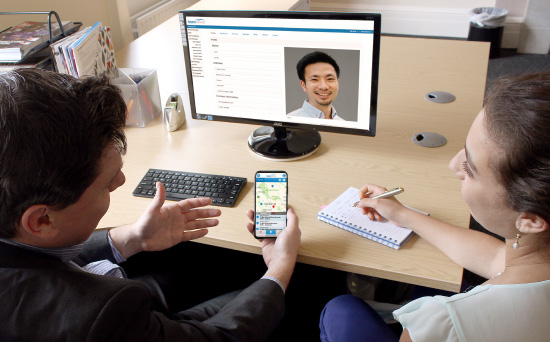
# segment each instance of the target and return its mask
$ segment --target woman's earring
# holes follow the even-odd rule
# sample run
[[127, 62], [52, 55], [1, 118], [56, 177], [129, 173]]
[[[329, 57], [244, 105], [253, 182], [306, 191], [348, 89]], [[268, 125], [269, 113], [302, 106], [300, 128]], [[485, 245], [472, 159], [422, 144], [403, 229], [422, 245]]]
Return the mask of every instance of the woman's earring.
[[519, 232], [516, 236], [516, 241], [513, 245], [513, 249], [518, 249], [520, 247], [519, 242], [519, 240], [521, 237]]

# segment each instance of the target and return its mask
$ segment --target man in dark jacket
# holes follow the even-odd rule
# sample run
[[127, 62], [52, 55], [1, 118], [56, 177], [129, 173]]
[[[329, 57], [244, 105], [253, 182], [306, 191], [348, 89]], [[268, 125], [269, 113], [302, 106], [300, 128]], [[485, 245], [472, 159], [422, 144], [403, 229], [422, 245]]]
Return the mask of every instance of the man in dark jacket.
[[[218, 224], [219, 209], [204, 208], [212, 202], [207, 198], [197, 198], [164, 205], [165, 191], [161, 183], [157, 183], [157, 195], [136, 223], [108, 230], [95, 230], [108, 208], [110, 193], [125, 182], [122, 166], [122, 156], [127, 148], [124, 130], [126, 107], [118, 89], [105, 78], [77, 78], [34, 69], [19, 69], [0, 74], [0, 334], [2, 341], [264, 341], [284, 315], [284, 292], [290, 281], [300, 243], [300, 232], [297, 218], [291, 209], [288, 214], [288, 227], [278, 239], [261, 241], [267, 269], [265, 275], [243, 290], [226, 294], [181, 312], [169, 312], [163, 304], [162, 294], [138, 281], [127, 279], [124, 270], [116, 264], [140, 252], [159, 251], [206, 235], [209, 228]], [[250, 222], [247, 228], [251, 231], [254, 226]]]

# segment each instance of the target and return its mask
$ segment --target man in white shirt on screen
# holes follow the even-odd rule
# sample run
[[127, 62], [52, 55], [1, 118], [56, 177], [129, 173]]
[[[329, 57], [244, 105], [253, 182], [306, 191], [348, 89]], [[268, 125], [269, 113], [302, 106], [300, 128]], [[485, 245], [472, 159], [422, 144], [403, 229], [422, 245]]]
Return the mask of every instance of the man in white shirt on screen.
[[335, 109], [332, 105], [338, 94], [339, 86], [339, 78], [340, 70], [338, 65], [334, 59], [326, 53], [320, 51], [316, 51], [306, 55], [298, 62], [296, 67], [301, 86], [307, 96], [302, 107], [286, 115], [290, 116], [295, 116], [324, 119], [343, 120], [337, 113]]

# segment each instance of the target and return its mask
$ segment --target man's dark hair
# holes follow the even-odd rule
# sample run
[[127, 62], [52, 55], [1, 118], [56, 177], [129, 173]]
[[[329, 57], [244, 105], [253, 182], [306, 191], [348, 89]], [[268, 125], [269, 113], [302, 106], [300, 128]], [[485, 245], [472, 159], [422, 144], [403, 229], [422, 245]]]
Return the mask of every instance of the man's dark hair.
[[0, 237], [9, 239], [16, 236], [21, 217], [25, 210], [34, 204], [45, 204], [56, 210], [62, 209], [76, 202], [86, 189], [98, 176], [101, 157], [106, 147], [112, 143], [123, 155], [126, 150], [126, 141], [123, 129], [125, 124], [126, 107], [119, 88], [109, 83], [107, 78], [88, 77], [77, 79], [70, 76], [37, 69], [18, 69], [7, 72], [0, 73]]
[[327, 63], [332, 65], [336, 72], [337, 79], [340, 75], [340, 69], [338, 65], [334, 59], [326, 53], [319, 51], [314, 51], [304, 56], [297, 64], [296, 68], [298, 75], [299, 79], [305, 83], [305, 69], [308, 65], [318, 63]]
[[485, 100], [485, 116], [484, 125], [491, 140], [497, 145], [500, 150], [496, 158], [490, 161], [490, 165], [494, 170], [500, 183], [503, 184], [510, 207], [517, 212], [527, 212], [538, 215], [550, 223], [550, 141], [549, 137], [550, 127], [550, 71], [534, 74], [501, 78], [492, 85]]

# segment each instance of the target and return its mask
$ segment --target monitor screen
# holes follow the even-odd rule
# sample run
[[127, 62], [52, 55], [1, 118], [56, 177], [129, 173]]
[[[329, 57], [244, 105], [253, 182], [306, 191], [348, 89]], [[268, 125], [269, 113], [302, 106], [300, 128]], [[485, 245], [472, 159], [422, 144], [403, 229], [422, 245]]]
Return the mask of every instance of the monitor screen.
[[267, 125], [251, 135], [249, 145], [253, 151], [265, 157], [279, 159], [295, 159], [313, 152], [318, 148], [321, 139], [318, 131], [375, 136], [376, 122], [381, 19], [379, 14], [310, 12], [204, 11], [179, 11], [192, 117], [196, 119]]

